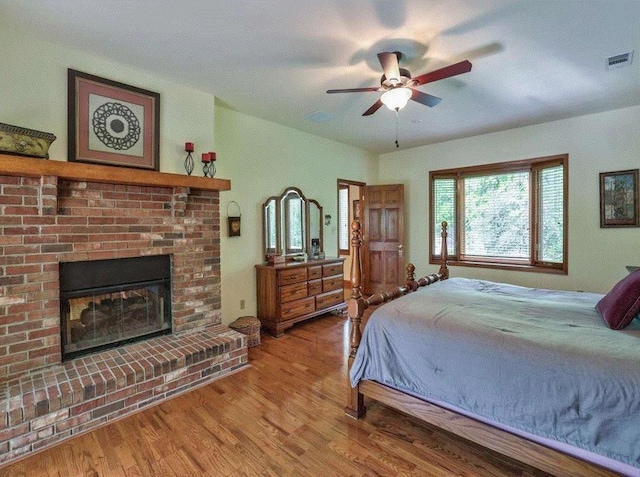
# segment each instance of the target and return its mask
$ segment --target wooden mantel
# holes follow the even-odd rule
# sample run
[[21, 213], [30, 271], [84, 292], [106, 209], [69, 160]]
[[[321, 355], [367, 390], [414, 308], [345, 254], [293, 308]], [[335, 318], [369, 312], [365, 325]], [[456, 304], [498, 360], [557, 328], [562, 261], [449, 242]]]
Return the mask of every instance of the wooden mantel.
[[10, 155], [0, 154], [0, 175], [33, 177], [54, 176], [64, 179], [70, 180], [158, 187], [188, 187], [196, 189], [225, 191], [230, 190], [231, 186], [229, 179], [208, 178], [130, 168], [41, 159]]

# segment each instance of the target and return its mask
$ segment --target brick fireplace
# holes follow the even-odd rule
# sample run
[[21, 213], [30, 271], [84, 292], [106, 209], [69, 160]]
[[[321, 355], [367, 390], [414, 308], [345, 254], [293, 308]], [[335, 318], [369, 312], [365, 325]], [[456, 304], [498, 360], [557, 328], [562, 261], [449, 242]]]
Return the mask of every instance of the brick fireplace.
[[[213, 184], [200, 178], [75, 163], [61, 163], [0, 155], [0, 356], [0, 465], [91, 429], [187, 390], [214, 380], [248, 364], [246, 337], [221, 325], [220, 300], [219, 190], [229, 189], [228, 180]], [[171, 334], [131, 344], [121, 344], [112, 349], [62, 362], [59, 266], [64, 263], [163, 255], [171, 258]], [[19, 170], [30, 171], [22, 176]]]

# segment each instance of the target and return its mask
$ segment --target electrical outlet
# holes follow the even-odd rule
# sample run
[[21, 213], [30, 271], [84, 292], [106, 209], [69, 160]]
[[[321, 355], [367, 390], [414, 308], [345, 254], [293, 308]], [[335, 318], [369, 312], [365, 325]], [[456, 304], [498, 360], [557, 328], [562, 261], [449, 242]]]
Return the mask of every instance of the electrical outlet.
[[242, 311], [245, 307], [245, 300], [243, 299], [241, 300], [240, 301], [240, 308]]

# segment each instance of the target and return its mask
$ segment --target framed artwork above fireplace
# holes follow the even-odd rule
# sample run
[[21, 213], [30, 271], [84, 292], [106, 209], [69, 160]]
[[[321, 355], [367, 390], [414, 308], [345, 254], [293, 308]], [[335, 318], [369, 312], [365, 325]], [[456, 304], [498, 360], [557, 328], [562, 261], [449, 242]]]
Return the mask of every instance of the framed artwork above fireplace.
[[85, 162], [155, 170], [159, 169], [160, 94], [68, 68], [68, 161], [73, 162]]

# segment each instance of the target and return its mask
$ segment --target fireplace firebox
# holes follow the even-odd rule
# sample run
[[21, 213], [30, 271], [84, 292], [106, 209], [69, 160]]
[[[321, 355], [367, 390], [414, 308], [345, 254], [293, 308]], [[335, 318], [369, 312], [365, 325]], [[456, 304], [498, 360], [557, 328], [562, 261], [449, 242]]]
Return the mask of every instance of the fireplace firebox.
[[60, 303], [62, 358], [66, 360], [97, 351], [152, 337], [171, 333], [171, 261], [169, 255], [75, 262], [63, 262], [59, 264], [60, 280]]

